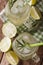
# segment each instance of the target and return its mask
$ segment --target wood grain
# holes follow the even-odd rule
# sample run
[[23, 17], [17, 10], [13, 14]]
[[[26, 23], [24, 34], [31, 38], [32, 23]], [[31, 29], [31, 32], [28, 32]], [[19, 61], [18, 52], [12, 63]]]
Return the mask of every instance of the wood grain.
[[7, 61], [5, 53], [4, 54], [0, 65], [9, 65], [9, 62]]

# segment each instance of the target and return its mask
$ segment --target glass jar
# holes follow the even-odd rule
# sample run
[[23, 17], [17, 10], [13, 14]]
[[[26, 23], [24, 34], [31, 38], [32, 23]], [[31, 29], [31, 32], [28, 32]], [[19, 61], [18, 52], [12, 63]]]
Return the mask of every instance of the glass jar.
[[36, 63], [41, 59], [37, 56], [36, 52], [38, 49], [38, 47], [30, 47], [29, 44], [36, 43], [37, 42], [35, 38], [30, 34], [26, 32], [21, 34], [13, 41], [12, 47], [15, 52], [20, 58], [20, 59], [24, 60], [33, 59]]
[[[10, 5], [9, 1], [6, 6], [6, 10], [5, 8], [6, 12], [5, 10], [6, 15], [10, 20], [11, 22], [17, 26], [18, 26], [22, 24], [24, 23], [22, 22], [24, 22], [28, 19], [30, 14], [30, 10], [31, 8], [25, 0], [18, 0], [14, 2], [13, 5], [11, 5], [12, 3]], [[13, 1], [14, 0], [12, 0], [12, 1]]]

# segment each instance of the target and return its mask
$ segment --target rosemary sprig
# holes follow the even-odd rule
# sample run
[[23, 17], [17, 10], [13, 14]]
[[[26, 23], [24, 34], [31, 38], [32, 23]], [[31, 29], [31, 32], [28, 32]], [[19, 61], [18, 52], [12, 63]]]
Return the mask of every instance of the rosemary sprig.
[[15, 40], [22, 46], [24, 46], [19, 40]]
[[9, 8], [11, 9], [13, 5], [17, 0], [9, 0]]

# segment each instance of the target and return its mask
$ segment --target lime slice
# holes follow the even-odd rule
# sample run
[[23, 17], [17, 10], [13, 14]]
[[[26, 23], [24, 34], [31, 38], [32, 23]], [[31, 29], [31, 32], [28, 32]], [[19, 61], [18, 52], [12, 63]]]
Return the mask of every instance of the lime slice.
[[29, 5], [35, 5], [37, 1], [38, 0], [30, 0]]
[[16, 25], [11, 24], [13, 23], [8, 22], [4, 24], [2, 28], [2, 31], [4, 35], [10, 38], [12, 38], [16, 35], [17, 31], [16, 27], [14, 26]]
[[0, 50], [3, 52], [7, 52], [11, 47], [11, 39], [7, 38], [9, 37], [5, 37], [1, 40], [0, 45]]
[[31, 15], [35, 20], [39, 20], [41, 17], [41, 13], [40, 12], [36, 7], [32, 6], [31, 11]]
[[11, 65], [17, 65], [19, 61], [19, 59], [16, 54], [12, 51], [10, 51], [6, 53], [6, 57], [8, 61]]

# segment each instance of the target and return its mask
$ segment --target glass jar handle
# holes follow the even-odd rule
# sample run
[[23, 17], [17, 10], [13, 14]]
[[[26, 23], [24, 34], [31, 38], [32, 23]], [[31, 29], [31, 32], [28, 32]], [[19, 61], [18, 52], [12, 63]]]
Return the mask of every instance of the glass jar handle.
[[5, 15], [5, 7], [0, 13], [0, 18], [3, 22], [7, 21], [7, 17]]
[[32, 56], [32, 60], [37, 63], [41, 60], [40, 59], [39, 57], [36, 53]]

